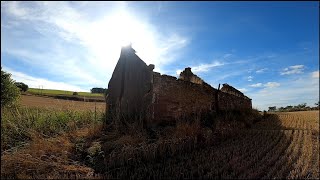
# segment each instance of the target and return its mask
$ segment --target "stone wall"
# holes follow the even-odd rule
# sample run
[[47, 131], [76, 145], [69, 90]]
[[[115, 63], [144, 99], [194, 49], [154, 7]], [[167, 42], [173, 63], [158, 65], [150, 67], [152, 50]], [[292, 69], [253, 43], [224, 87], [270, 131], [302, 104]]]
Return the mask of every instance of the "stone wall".
[[218, 97], [219, 107], [220, 110], [236, 110], [251, 109], [251, 99], [234, 95], [226, 92], [219, 91], [208, 84], [204, 82], [202, 84], [198, 84], [173, 77], [174, 76], [162, 75], [159, 73], [153, 72], [153, 91], [151, 106], [151, 116], [150, 121], [155, 124], [159, 123], [163, 123], [172, 121], [173, 122], [178, 119], [188, 117], [204, 112], [216, 111], [215, 98], [216, 93], [218, 93]]
[[214, 89], [206, 86], [201, 85], [178, 79], [172, 76], [162, 75], [158, 73], [154, 73], [153, 86], [153, 95], [151, 107], [152, 115], [152, 121], [156, 123], [163, 122], [173, 121], [180, 118], [189, 116], [193, 113], [196, 113], [202, 111], [206, 111], [212, 109], [214, 97]]
[[223, 92], [219, 92], [218, 96], [219, 98], [219, 108], [222, 110], [239, 110], [250, 109], [252, 108], [251, 99], [237, 96]]
[[196, 75], [192, 73], [191, 69], [190, 67], [186, 67], [188, 68], [184, 68], [186, 69], [180, 73], [179, 79], [186, 81], [187, 81], [197, 84], [203, 84], [204, 82], [203, 80]]
[[125, 122], [141, 120], [154, 124], [170, 122], [174, 122], [179, 119], [190, 119], [195, 116], [198, 117], [203, 113], [220, 110], [240, 110], [252, 108], [251, 99], [247, 97], [240, 91], [225, 83], [220, 92], [212, 87], [192, 72], [190, 67], [186, 68], [180, 75], [178, 80], [176, 77], [161, 74], [153, 71], [154, 65], [148, 65], [135, 54], [135, 50], [129, 45], [121, 49], [121, 53], [117, 64], [108, 85], [109, 94], [107, 99], [109, 115], [117, 117], [110, 121], [119, 122], [126, 118]]

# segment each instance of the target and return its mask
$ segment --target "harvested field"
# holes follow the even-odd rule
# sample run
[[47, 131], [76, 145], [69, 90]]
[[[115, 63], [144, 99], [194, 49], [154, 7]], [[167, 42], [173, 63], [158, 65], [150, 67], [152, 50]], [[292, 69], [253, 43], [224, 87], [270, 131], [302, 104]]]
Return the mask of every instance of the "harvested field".
[[96, 110], [104, 113], [106, 104], [105, 102], [89, 102], [77, 101], [67, 100], [57, 99], [50, 97], [42, 97], [31, 95], [22, 95], [21, 98], [21, 105], [28, 107], [50, 108], [59, 109], [64, 109], [75, 110], [84, 111], [89, 110], [94, 111], [95, 109], [95, 104], [96, 106]]
[[258, 179], [262, 178], [269, 179], [277, 178], [319, 179], [319, 111], [305, 111], [303, 112], [278, 113], [267, 116], [255, 124], [250, 128], [243, 129], [220, 143], [207, 144], [203, 147], [199, 147], [198, 138], [190, 141], [181, 142], [177, 141], [159, 141], [153, 144], [144, 144], [140, 147], [136, 145], [127, 145], [116, 152], [111, 152], [112, 156], [107, 156], [106, 177], [109, 178], [130, 178], [128, 177], [147, 179], [159, 178], [162, 179], [172, 178], [176, 179], [185, 178], [192, 179], [196, 178], [241, 179]]
[[[161, 133], [156, 133], [158, 137], [152, 141], [148, 141], [148, 135], [143, 132], [128, 129], [127, 134], [118, 133], [114, 131], [103, 131], [101, 123], [94, 123], [93, 118], [82, 115], [78, 121], [88, 119], [81, 128], [68, 128], [73, 123], [67, 123], [65, 133], [52, 137], [40, 136], [48, 131], [43, 132], [36, 136], [32, 135], [28, 143], [22, 148], [3, 152], [1, 158], [1, 178], [8, 178], [97, 178], [125, 179], [134, 178], [151, 179], [155, 178], [166, 179], [193, 178], [246, 179], [269, 179], [278, 178], [319, 179], [319, 111], [299, 111], [301, 112], [279, 113], [269, 114], [251, 126], [239, 129], [233, 134], [221, 139], [216, 135], [194, 124], [180, 126], [163, 129]], [[224, 122], [232, 122], [226, 118], [218, 126], [220, 130]], [[25, 127], [33, 129], [32, 124]], [[12, 126], [5, 126], [1, 129], [5, 129]], [[72, 115], [69, 117], [77, 117]]]

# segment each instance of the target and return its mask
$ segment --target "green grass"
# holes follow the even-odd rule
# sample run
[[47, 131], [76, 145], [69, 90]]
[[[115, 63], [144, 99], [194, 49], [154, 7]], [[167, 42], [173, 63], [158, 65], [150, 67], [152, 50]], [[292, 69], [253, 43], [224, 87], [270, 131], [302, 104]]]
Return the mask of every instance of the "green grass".
[[[73, 91], [60, 90], [44, 89], [40, 89], [40, 90], [36, 88], [29, 88], [27, 92], [34, 94], [52, 95], [73, 95]], [[84, 92], [78, 92], [79, 97], [80, 96], [99, 97], [103, 97], [103, 94], [96, 93]]]

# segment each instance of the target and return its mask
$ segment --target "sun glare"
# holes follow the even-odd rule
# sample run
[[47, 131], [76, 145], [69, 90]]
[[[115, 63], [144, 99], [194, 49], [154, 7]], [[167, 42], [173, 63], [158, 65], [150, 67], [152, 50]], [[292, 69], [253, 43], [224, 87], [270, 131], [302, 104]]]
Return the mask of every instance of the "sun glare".
[[[125, 12], [119, 12], [110, 16], [109, 23], [111, 24], [107, 25], [113, 30], [113, 38], [112, 36], [113, 43], [118, 45], [119, 46], [126, 46], [133, 42], [135, 38], [133, 37], [135, 36], [139, 36], [139, 34], [135, 33], [138, 31], [135, 29], [139, 29], [139, 22], [131, 17], [130, 16], [130, 15]], [[144, 38], [142, 37], [137, 37], [140, 38]]]
[[[148, 64], [153, 63], [154, 59], [158, 59], [157, 54], [159, 51], [157, 48], [155, 31], [152, 26], [148, 23], [124, 10], [119, 10], [106, 15], [98, 21], [92, 23], [88, 29], [87, 33], [86, 39], [86, 43], [90, 45], [94, 58], [90, 58], [93, 64], [100, 63], [104, 67], [109, 68], [116, 64], [118, 58], [119, 58], [121, 47], [131, 44], [136, 51], [138, 56], [142, 59]], [[110, 62], [115, 63], [110, 67]], [[106, 61], [106, 57], [108, 57], [108, 61]]]

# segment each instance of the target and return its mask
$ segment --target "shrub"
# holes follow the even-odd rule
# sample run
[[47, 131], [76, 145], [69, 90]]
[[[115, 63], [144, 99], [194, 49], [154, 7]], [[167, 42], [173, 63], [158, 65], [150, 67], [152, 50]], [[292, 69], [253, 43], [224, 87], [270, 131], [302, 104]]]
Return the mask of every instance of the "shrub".
[[91, 91], [90, 89], [91, 93], [99, 93], [103, 94], [107, 92], [107, 89], [106, 88], [102, 88], [94, 87], [96, 88], [92, 88]]
[[6, 72], [2, 70], [2, 66], [1, 68], [1, 107], [10, 106], [16, 103], [20, 96], [19, 88], [13, 83], [15, 83], [14, 80], [11, 79], [11, 74]]
[[78, 92], [73, 92], [73, 95], [78, 95]]
[[26, 92], [28, 89], [28, 85], [24, 84], [26, 83], [20, 82], [16, 82], [14, 83], [19, 89], [20, 87], [20, 91]]

